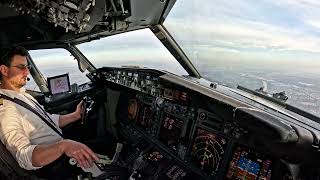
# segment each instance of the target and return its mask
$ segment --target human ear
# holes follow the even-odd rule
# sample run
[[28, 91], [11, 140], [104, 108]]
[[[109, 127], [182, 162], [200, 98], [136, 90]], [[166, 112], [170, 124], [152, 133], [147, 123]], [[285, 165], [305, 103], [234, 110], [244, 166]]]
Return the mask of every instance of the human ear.
[[8, 74], [8, 67], [4, 66], [6, 65], [1, 65], [0, 68], [0, 72], [3, 76], [7, 76]]

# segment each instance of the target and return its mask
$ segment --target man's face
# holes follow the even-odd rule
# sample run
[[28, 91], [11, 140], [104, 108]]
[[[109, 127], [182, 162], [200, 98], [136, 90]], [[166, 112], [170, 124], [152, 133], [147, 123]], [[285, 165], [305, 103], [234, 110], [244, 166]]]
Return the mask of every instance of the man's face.
[[30, 73], [28, 67], [27, 69], [27, 65], [28, 65], [26, 56], [14, 55], [11, 62], [10, 66], [6, 66], [4, 72], [2, 72], [3, 76], [4, 76], [3, 79], [5, 79], [10, 84], [16, 88], [21, 88], [25, 85], [27, 81], [27, 77], [29, 74]]

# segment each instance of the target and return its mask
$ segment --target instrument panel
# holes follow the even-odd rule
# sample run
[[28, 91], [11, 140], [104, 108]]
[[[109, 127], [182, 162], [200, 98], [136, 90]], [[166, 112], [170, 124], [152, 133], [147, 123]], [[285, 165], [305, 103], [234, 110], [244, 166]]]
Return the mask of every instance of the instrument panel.
[[[160, 153], [163, 148], [167, 151], [169, 156], [173, 156], [189, 164], [194, 172], [201, 172], [203, 176], [216, 177], [221, 172], [225, 165], [228, 154], [227, 151], [232, 146], [230, 142], [232, 138], [223, 134], [223, 124], [213, 113], [200, 109], [196, 110], [196, 108], [179, 104], [169, 100], [138, 93], [136, 96], [128, 100], [128, 119], [138, 131], [145, 135], [156, 144], [160, 145], [159, 150], [149, 154], [147, 159], [159, 162], [165, 157]], [[270, 179], [271, 175], [271, 170], [272, 160], [264, 157], [262, 154], [256, 153], [249, 148], [239, 145], [233, 151], [232, 160], [226, 163], [230, 163], [225, 179], [235, 180], [244, 179]], [[184, 173], [177, 176], [182, 178]], [[178, 164], [172, 167], [178, 168]], [[172, 169], [167, 175], [171, 173]]]
[[227, 144], [227, 140], [224, 138], [208, 131], [201, 129], [202, 128], [197, 128], [195, 135], [191, 153], [191, 162], [207, 174], [210, 175], [214, 175], [218, 172], [224, 158], [224, 157], [226, 150]]
[[121, 88], [125, 88], [129, 91], [121, 91], [124, 95], [123, 101], [119, 107], [121, 116], [119, 117], [120, 131], [121, 136], [132, 146], [130, 158], [127, 158], [126, 163], [132, 168], [136, 176], [144, 177], [141, 179], [185, 179], [192, 178], [205, 179], [209, 178], [231, 180], [248, 180], [263, 179], [267, 180], [271, 179], [274, 171], [275, 158], [268, 153], [251, 146], [245, 142], [249, 132], [237, 122], [232, 119], [226, 119], [213, 108], [207, 108], [199, 103], [197, 94], [189, 90], [182, 87], [174, 86], [161, 80], [162, 72], [137, 69], [117, 68], [104, 68], [91, 75], [91, 78], [111, 87]]
[[[157, 107], [155, 106], [152, 98], [145, 98], [142, 97], [138, 98], [133, 98], [129, 100], [128, 105], [128, 119], [133, 122], [143, 130], [150, 135], [154, 137], [157, 135], [158, 127], [158, 121], [159, 111], [157, 111]], [[147, 101], [151, 101], [152, 102], [147, 102]]]
[[271, 179], [272, 172], [271, 168], [272, 162], [272, 160], [265, 156], [261, 154], [254, 152], [250, 149], [241, 147], [237, 147], [234, 152], [226, 177], [226, 179], [231, 180], [243, 179], [250, 180], [260, 179], [269, 180]]

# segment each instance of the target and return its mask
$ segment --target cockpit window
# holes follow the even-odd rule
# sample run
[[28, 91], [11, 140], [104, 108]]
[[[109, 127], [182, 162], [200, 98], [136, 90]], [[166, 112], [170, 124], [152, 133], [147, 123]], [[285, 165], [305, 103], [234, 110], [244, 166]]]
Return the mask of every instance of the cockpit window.
[[231, 87], [243, 86], [252, 90], [263, 90], [270, 94], [276, 94], [284, 91], [288, 98], [287, 103], [316, 115], [320, 117], [320, 83], [319, 79], [320, 73], [320, 29], [319, 16], [320, 6], [318, 1], [282, 0], [259, 1], [251, 0], [234, 1], [218, 0], [204, 0], [200, 2], [193, 0], [176, 1], [164, 24], [166, 28], [176, 40], [203, 77]]
[[[74, 83], [81, 84], [90, 80], [84, 75], [87, 73], [81, 73], [78, 67], [77, 61], [74, 58], [66, 49], [42, 49], [40, 50], [33, 50], [29, 51], [29, 53], [32, 58], [32, 59], [40, 71], [44, 76], [45, 78], [59, 75], [68, 73], [69, 74], [70, 82], [72, 85]], [[30, 82], [28, 82], [26, 88], [32, 90], [38, 90], [38, 88], [33, 79], [31, 78]]]
[[170, 72], [181, 75], [186, 75], [187, 73], [177, 61], [148, 28], [143, 30], [139, 30], [125, 33], [104, 38], [90, 42], [81, 44], [77, 46], [84, 54], [94, 65], [96, 67], [102, 67], [106, 66], [110, 67], [135, 66], [151, 68], [169, 71]]

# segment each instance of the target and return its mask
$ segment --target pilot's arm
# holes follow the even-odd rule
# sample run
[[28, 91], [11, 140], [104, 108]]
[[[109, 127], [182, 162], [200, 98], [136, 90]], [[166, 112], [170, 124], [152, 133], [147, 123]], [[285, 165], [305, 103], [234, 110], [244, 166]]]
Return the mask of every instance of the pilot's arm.
[[76, 159], [80, 166], [86, 168], [91, 166], [93, 161], [98, 159], [91, 149], [85, 145], [81, 143], [70, 140], [61, 140], [57, 142], [45, 145], [36, 145], [31, 143], [29, 136], [24, 129], [22, 122], [27, 120], [19, 114], [15, 106], [6, 106], [5, 110], [0, 110], [0, 136], [1, 140], [22, 168], [29, 170], [34, 170], [51, 163], [57, 159], [62, 155], [65, 154]]
[[72, 113], [64, 115], [61, 115], [59, 118], [59, 127], [61, 128], [71, 123], [81, 119], [82, 106], [83, 102], [82, 100], [77, 106], [76, 110]]
[[37, 145], [32, 145], [27, 135], [24, 130], [22, 121], [24, 120], [22, 116], [16, 112], [18, 112], [15, 106], [6, 106], [4, 110], [0, 111], [0, 137], [2, 142], [10, 152], [22, 168], [29, 170], [34, 170], [39, 168], [42, 166], [34, 166], [32, 163], [32, 154], [34, 149]]
[[[58, 127], [61, 128], [71, 123], [81, 119], [82, 106], [83, 102], [82, 100], [77, 106], [76, 110], [73, 112], [65, 115], [61, 115], [51, 114], [47, 113], [51, 118]], [[26, 93], [27, 96], [37, 102], [37, 100], [29, 94]]]

